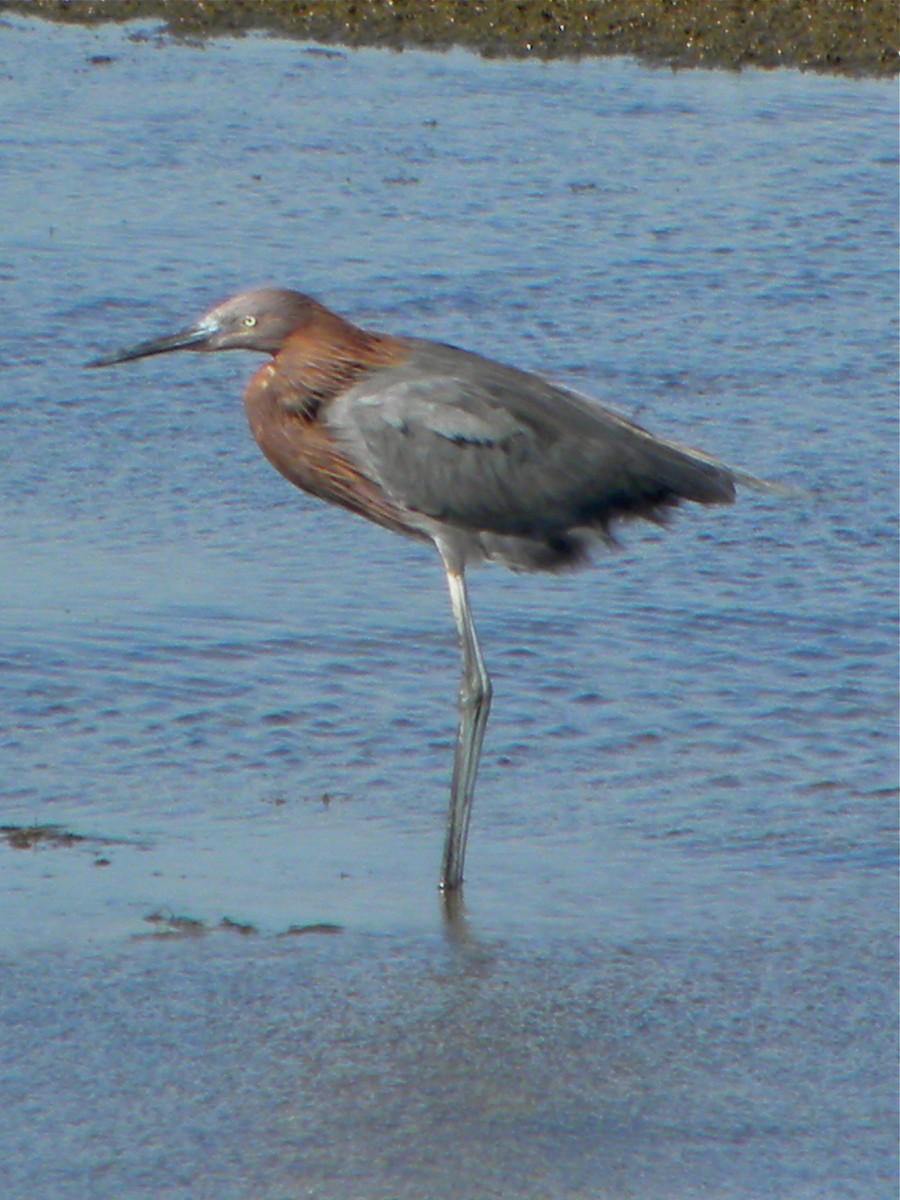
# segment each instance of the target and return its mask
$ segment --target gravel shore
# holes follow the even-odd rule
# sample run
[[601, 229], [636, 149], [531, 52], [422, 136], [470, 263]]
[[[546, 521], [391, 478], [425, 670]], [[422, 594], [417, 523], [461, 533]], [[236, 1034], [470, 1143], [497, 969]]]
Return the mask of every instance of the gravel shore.
[[293, 0], [0, 0], [0, 14], [4, 11], [82, 23], [159, 17], [174, 36], [202, 36], [259, 29], [333, 45], [445, 49], [457, 45], [491, 56], [555, 57], [628, 55], [671, 67], [792, 67], [842, 74], [886, 76], [899, 72], [900, 10], [893, 0], [489, 0], [316, 0], [304, 3]]

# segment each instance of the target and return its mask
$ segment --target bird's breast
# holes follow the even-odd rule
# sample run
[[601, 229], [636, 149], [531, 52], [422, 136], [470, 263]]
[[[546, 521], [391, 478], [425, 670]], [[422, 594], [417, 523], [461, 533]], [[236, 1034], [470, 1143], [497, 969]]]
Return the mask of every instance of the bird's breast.
[[297, 486], [319, 495], [324, 483], [336, 469], [337, 453], [318, 417], [318, 406], [280, 372], [272, 362], [264, 365], [251, 380], [244, 394], [244, 406], [251, 432], [264, 455], [276, 469]]
[[315, 397], [307, 396], [271, 362], [264, 365], [251, 380], [244, 394], [245, 411], [252, 434], [264, 456], [293, 485], [325, 501], [338, 504], [393, 530], [417, 537], [421, 535], [375, 481], [367, 477], [336, 444], [319, 417], [322, 405]]

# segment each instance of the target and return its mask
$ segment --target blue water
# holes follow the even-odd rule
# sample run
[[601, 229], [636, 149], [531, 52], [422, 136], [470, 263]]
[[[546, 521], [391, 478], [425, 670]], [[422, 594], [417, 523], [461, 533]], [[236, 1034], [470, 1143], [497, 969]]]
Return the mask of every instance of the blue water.
[[[0, 343], [0, 825], [60, 824], [88, 841], [21, 852], [0, 843], [0, 1192], [5, 1198], [471, 1198], [892, 1197], [896, 1192], [897, 419], [896, 88], [887, 83], [767, 73], [655, 72], [625, 61], [486, 62], [464, 54], [332, 52], [262, 37], [178, 44], [148, 25], [90, 31], [0, 20], [0, 273], [5, 301]], [[590, 571], [561, 579], [473, 573], [475, 617], [496, 690], [470, 839], [464, 923], [445, 924], [435, 890], [451, 759], [458, 663], [441, 572], [434, 554], [293, 492], [257, 454], [238, 404], [250, 356], [171, 356], [88, 373], [87, 358], [178, 327], [224, 296], [263, 281], [302, 288], [363, 325], [446, 340], [540, 371], [636, 416], [644, 425], [798, 490], [789, 501], [745, 492], [733, 509], [683, 513], [668, 532], [634, 529]], [[159, 911], [203, 921], [208, 936], [174, 941], [144, 938]], [[279, 937], [290, 925], [339, 924], [340, 936]], [[252, 938], [218, 929], [223, 916], [255, 926]]]

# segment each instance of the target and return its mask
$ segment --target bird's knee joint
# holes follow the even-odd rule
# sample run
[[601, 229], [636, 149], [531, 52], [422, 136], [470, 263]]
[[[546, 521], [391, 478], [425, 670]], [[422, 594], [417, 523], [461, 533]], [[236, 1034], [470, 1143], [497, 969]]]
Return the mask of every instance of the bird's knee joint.
[[489, 679], [483, 680], [476, 679], [472, 680], [464, 680], [461, 685], [459, 698], [461, 706], [468, 708], [479, 708], [489, 704], [493, 694], [493, 688]]

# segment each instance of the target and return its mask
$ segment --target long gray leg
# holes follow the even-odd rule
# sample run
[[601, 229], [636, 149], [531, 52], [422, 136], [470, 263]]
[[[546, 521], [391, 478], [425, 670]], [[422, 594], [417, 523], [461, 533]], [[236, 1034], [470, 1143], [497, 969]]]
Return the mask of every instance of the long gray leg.
[[462, 662], [462, 672], [458, 707], [459, 719], [450, 802], [440, 881], [441, 890], [447, 891], [459, 888], [463, 880], [463, 866], [477, 770], [492, 697], [492, 685], [483, 660], [471, 614], [463, 571], [444, 556], [451, 606], [459, 640]]

